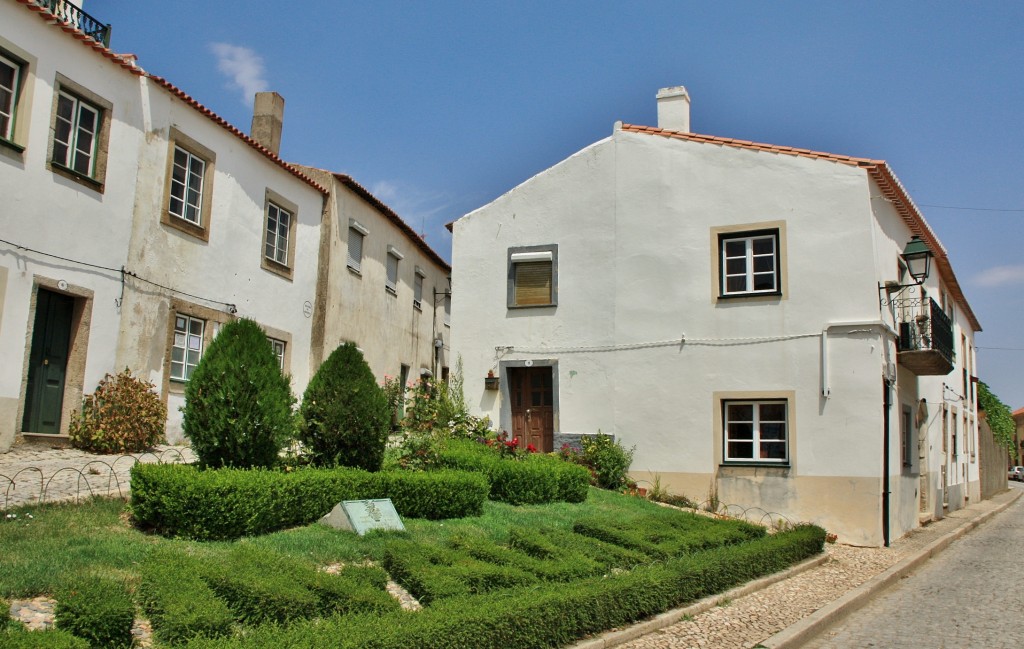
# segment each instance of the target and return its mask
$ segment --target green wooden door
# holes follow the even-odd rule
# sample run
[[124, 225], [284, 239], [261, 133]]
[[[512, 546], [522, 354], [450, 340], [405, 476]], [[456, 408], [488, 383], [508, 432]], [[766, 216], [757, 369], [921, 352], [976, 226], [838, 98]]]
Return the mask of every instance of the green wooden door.
[[60, 434], [61, 417], [74, 304], [74, 298], [39, 288], [37, 299], [35, 320], [30, 354], [23, 431], [50, 434]]

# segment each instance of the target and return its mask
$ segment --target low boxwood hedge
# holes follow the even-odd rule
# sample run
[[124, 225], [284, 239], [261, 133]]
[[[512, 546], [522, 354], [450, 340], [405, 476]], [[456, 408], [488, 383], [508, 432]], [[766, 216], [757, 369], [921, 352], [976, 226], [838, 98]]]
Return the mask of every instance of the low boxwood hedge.
[[587, 498], [590, 474], [584, 467], [563, 461], [556, 457], [540, 454], [530, 454], [513, 458], [503, 458], [491, 448], [469, 440], [449, 440], [439, 453], [442, 466], [468, 471], [480, 472], [486, 474], [491, 484], [490, 499], [515, 505], [548, 503], [557, 501], [582, 502]]
[[230, 469], [201, 470], [193, 466], [174, 464], [138, 464], [132, 469], [131, 509], [136, 525], [165, 535], [203, 540], [225, 540], [260, 534], [316, 521], [342, 500], [390, 498], [400, 516], [411, 518], [444, 519], [480, 515], [489, 490], [486, 478], [476, 472], [440, 471], [421, 473], [400, 471], [372, 473], [352, 468], [304, 469], [288, 473], [278, 471]]
[[297, 623], [285, 628], [268, 625], [256, 628], [242, 638], [213, 641], [199, 638], [188, 645], [192, 649], [297, 647], [314, 646], [325, 649], [432, 647], [438, 649], [473, 647], [481, 649], [520, 649], [562, 646], [589, 635], [634, 622], [783, 569], [823, 551], [825, 531], [815, 526], [799, 526], [792, 530], [709, 551], [645, 565], [629, 571], [599, 576], [566, 584], [543, 584], [471, 597], [453, 597], [415, 614], [402, 613], [378, 617], [364, 615], [335, 617], [312, 623]]
[[229, 634], [234, 623], [253, 626], [269, 623], [276, 624], [356, 613], [386, 614], [399, 610], [399, 603], [385, 591], [387, 575], [381, 568], [368, 566], [348, 567], [336, 575], [316, 570], [309, 562], [243, 543], [235, 545], [227, 554], [215, 559], [190, 555], [177, 548], [163, 547], [154, 549], [141, 568], [140, 600], [152, 623], [157, 637], [166, 644], [179, 644], [196, 637], [218, 638]]
[[7, 649], [90, 649], [89, 642], [70, 633], [54, 629], [42, 631], [30, 631], [21, 624], [0, 630], [0, 647]]
[[123, 582], [93, 577], [87, 577], [77, 581], [73, 587], [69, 587], [58, 594], [54, 615], [56, 627], [86, 640], [93, 646], [128, 649], [134, 640], [131, 631], [134, 620], [135, 605]]

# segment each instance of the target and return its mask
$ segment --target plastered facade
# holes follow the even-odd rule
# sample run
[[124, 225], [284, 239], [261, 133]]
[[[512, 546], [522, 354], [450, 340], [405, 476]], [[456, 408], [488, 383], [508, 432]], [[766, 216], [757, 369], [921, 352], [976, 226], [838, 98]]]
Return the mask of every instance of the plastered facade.
[[[897, 278], [898, 255], [913, 233], [888, 203], [874, 199], [882, 190], [864, 169], [853, 164], [658, 136], [616, 128], [611, 136], [584, 149], [453, 224], [454, 351], [463, 358], [467, 399], [478, 415], [488, 415], [503, 429], [510, 429], [506, 367], [528, 361], [551, 363], [557, 373], [556, 433], [613, 433], [626, 447], [636, 447], [632, 468], [635, 479], [661, 482], [700, 503], [715, 492], [723, 503], [780, 514], [792, 522], [815, 521], [851, 544], [883, 544], [884, 389], [889, 380], [889, 539], [896, 538], [944, 509], [921, 512], [920, 488], [942, 501], [935, 466], [949, 462], [966, 499], [977, 479], [967, 455], [954, 459], [934, 448], [942, 439], [931, 409], [909, 463], [903, 465], [899, 414], [904, 403], [916, 413], [920, 398], [943, 404], [942, 383], [959, 376], [961, 364], [947, 377], [918, 377], [898, 366], [894, 317], [880, 306], [880, 284]], [[788, 461], [773, 463], [725, 461], [721, 420], [724, 402], [741, 399], [781, 399], [788, 407]], [[722, 297], [719, 236], [767, 230], [776, 236], [779, 277], [772, 294]], [[557, 306], [509, 309], [506, 303], [506, 252], [516, 247], [558, 245]], [[955, 336], [973, 343], [967, 316], [956, 317]], [[943, 279], [934, 271], [925, 287], [937, 300]], [[488, 370], [501, 378], [501, 390], [483, 389]], [[977, 434], [969, 415], [965, 439]]]
[[[50, 440], [65, 437], [72, 413], [105, 375], [127, 369], [154, 384], [168, 406], [167, 440], [182, 443], [181, 408], [185, 401], [183, 376], [171, 376], [178, 314], [203, 323], [202, 335], [193, 339], [205, 350], [222, 325], [240, 316], [254, 319], [283, 349], [282, 364], [298, 399], [322, 361], [341, 340], [356, 340], [379, 375], [397, 374], [401, 363], [415, 369], [449, 366], [448, 328], [443, 321], [443, 293], [447, 291], [448, 266], [395, 215], [384, 218], [367, 192], [362, 198], [327, 176], [324, 186], [275, 155], [276, 147], [254, 141], [178, 89], [105, 49], [94, 47], [18, 2], [0, 2], [0, 54], [21, 66], [11, 139], [0, 141], [0, 191], [6, 202], [0, 217], [0, 435], [0, 452], [37, 431], [23, 429], [37, 297], [41, 289], [73, 298], [71, 340], [64, 380], [59, 433], [47, 435]], [[59, 92], [68, 92], [99, 112], [98, 147], [88, 173], [65, 169], [55, 161], [53, 128]], [[344, 228], [332, 227], [332, 220], [362, 219], [373, 231], [368, 240], [363, 286], [373, 285], [374, 291], [346, 281]], [[386, 245], [405, 254], [394, 296], [384, 291]], [[201, 184], [200, 201], [191, 212], [181, 203], [181, 167], [196, 171], [186, 181]], [[416, 270], [424, 275], [422, 308], [414, 309], [412, 301]], [[268, 232], [270, 205], [278, 224], [286, 217], [287, 227]], [[435, 357], [433, 340], [443, 340]]]

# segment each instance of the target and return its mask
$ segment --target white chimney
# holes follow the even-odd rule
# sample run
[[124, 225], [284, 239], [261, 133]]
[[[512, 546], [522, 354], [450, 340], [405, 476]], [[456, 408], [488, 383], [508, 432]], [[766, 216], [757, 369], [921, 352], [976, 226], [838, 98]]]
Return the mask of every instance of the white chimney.
[[657, 96], [657, 126], [662, 129], [685, 132], [690, 132], [690, 98], [685, 87], [680, 86], [659, 89]]

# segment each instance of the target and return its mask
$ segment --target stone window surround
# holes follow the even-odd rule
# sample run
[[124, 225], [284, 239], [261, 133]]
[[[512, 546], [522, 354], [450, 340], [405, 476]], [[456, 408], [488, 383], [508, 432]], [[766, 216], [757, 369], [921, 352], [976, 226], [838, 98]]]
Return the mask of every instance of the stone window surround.
[[[710, 228], [710, 263], [711, 270], [710, 275], [712, 304], [740, 301], [747, 302], [777, 302], [788, 297], [787, 237], [785, 220], [778, 220], [714, 227]], [[778, 290], [770, 293], [747, 293], [723, 295], [721, 250], [723, 238], [757, 232], [776, 231], [778, 247], [776, 251], [777, 264]]]
[[[208, 243], [212, 220], [212, 198], [214, 185], [216, 154], [172, 125], [168, 133], [168, 148], [163, 199], [160, 209], [160, 223]], [[200, 224], [195, 224], [169, 212], [175, 149], [179, 147], [206, 162], [205, 164], [200, 210]]]
[[[293, 280], [295, 261], [295, 252], [297, 233], [297, 225], [299, 214], [298, 205], [268, 187], [265, 191], [265, 197], [262, 221], [262, 232], [260, 252], [261, 268], [291, 281]], [[290, 213], [290, 219], [288, 231], [288, 241], [287, 264], [282, 264], [266, 256], [268, 210], [271, 203]]]
[[13, 124], [9, 140], [0, 136], [0, 154], [20, 162], [24, 151], [28, 144], [30, 122], [31, 124], [33, 91], [36, 77], [37, 58], [0, 36], [0, 55], [19, 67], [19, 76], [12, 107]]
[[[46, 166], [51, 172], [69, 179], [101, 194], [105, 192], [105, 177], [108, 160], [108, 152], [113, 106], [111, 102], [57, 72], [55, 77], [49, 131]], [[93, 162], [93, 170], [91, 175], [82, 174], [53, 161], [58, 103], [62, 93], [72, 95], [96, 109], [99, 113], [96, 140], [95, 158]]]
[[175, 324], [175, 318], [178, 313], [205, 321], [203, 336], [203, 349], [205, 354], [215, 334], [215, 330], [219, 331], [219, 327], [235, 319], [231, 314], [176, 298], [171, 298], [167, 318], [165, 349], [163, 368], [162, 392], [166, 404], [167, 395], [172, 394], [180, 395], [184, 393], [187, 382], [170, 378], [171, 351], [173, 347]]
[[[777, 390], [775, 391], [716, 391], [712, 393], [714, 448], [714, 466], [719, 467], [719, 474], [723, 475], [723, 470], [735, 467], [750, 467], [756, 469], [777, 469], [786, 471], [788, 475], [794, 475], [797, 465], [795, 453], [797, 439], [796, 390]], [[745, 461], [725, 460], [724, 404], [728, 401], [787, 401], [787, 462], [762, 462], [757, 460]]]
[[[509, 247], [507, 251], [507, 309], [544, 309], [556, 307], [558, 303], [558, 244], [546, 244], [538, 245]], [[513, 261], [513, 256], [526, 253], [551, 253], [551, 301], [547, 304], [529, 304], [521, 305], [516, 303], [515, 290], [515, 275], [517, 262]]]
[[80, 408], [85, 386], [85, 371], [91, 326], [91, 315], [94, 299], [94, 293], [91, 289], [66, 283], [62, 288], [60, 280], [34, 275], [29, 309], [28, 328], [26, 338], [20, 394], [17, 416], [17, 429], [24, 435], [33, 433], [21, 430], [24, 421], [29, 365], [38, 292], [40, 288], [75, 298], [72, 318], [71, 335], [65, 377], [65, 386], [62, 407], [60, 435], [56, 436], [49, 434], [39, 436], [48, 439], [67, 436], [72, 413], [77, 412]]

